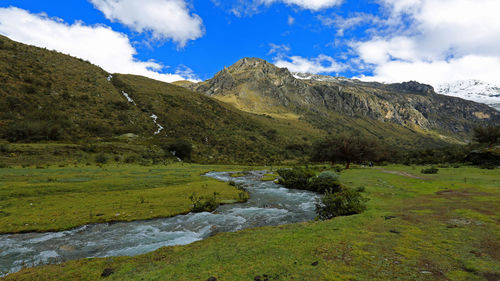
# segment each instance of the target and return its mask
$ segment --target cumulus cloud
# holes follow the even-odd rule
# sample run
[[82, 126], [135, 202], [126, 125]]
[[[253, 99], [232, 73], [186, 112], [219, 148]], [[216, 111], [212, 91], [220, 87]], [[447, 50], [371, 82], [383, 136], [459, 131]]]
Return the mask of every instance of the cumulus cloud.
[[500, 44], [500, 22], [497, 15], [500, 10], [500, 0], [379, 0], [387, 15], [386, 28], [396, 32], [386, 32], [382, 30], [367, 41], [351, 42], [351, 47], [359, 57], [361, 63], [370, 66], [374, 72], [372, 77], [361, 77], [368, 80], [379, 80], [389, 82], [395, 82], [407, 80], [417, 80], [435, 85], [440, 83], [466, 79], [477, 79], [492, 83], [500, 83], [500, 53], [497, 48]]
[[279, 57], [274, 59], [274, 64], [279, 67], [284, 67], [288, 69], [292, 72], [310, 73], [314, 74], [321, 73], [335, 73], [344, 70], [345, 66], [335, 61], [332, 57], [322, 54], [315, 58], [306, 58], [299, 56], [292, 56], [287, 58]]
[[8, 8], [0, 8], [0, 33], [16, 41], [54, 50], [87, 60], [102, 67], [109, 72], [136, 74], [167, 82], [182, 80], [189, 78], [194, 79], [193, 75], [186, 77], [180, 74], [161, 73], [163, 66], [153, 61], [141, 61], [134, 58], [136, 51], [125, 34], [119, 33], [104, 25], [89, 26], [81, 22], [77, 22], [71, 25], [64, 22], [60, 19], [51, 18], [44, 14], [32, 14], [25, 10], [13, 7]]
[[153, 39], [160, 40], [172, 40], [178, 43], [181, 48], [190, 40], [194, 40], [203, 36], [204, 30], [202, 19], [198, 15], [191, 13], [185, 1], [183, 0], [143, 0], [139, 1], [135, 0], [88, 0], [99, 10], [104, 14], [107, 19], [119, 22], [140, 33], [145, 32], [151, 33]]

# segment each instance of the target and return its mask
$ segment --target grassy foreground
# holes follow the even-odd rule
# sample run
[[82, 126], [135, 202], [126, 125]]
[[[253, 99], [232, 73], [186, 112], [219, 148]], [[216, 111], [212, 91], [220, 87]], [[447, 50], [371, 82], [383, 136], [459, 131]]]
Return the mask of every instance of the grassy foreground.
[[342, 182], [350, 187], [366, 186], [365, 196], [369, 198], [368, 211], [362, 214], [348, 217], [339, 217], [329, 221], [250, 229], [234, 233], [222, 233], [208, 239], [185, 246], [166, 247], [141, 256], [78, 260], [62, 264], [26, 269], [18, 273], [7, 276], [5, 280], [99, 280], [104, 269], [111, 269], [115, 272], [105, 280], [206, 280], [213, 275], [218, 280], [253, 280], [258, 276], [270, 280], [498, 280], [500, 276], [500, 177], [497, 170], [482, 170], [474, 168], [441, 169], [436, 175], [420, 175], [420, 167], [387, 166], [382, 169], [353, 169], [342, 173]]
[[216, 170], [241, 169], [241, 167], [180, 164], [166, 166], [112, 165], [96, 166], [33, 168], [10, 168], [0, 169], [0, 233], [64, 230], [91, 223], [118, 221], [128, 221], [172, 216], [189, 212], [192, 203], [188, 198], [193, 192], [200, 196], [210, 196], [215, 192], [219, 193], [218, 198], [221, 203], [237, 202], [241, 191], [227, 184], [201, 175], [209, 171]]

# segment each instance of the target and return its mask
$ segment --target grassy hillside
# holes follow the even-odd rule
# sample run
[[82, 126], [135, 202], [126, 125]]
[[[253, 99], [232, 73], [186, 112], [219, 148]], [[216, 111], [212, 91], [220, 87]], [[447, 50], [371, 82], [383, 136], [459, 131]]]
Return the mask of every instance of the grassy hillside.
[[361, 214], [324, 221], [250, 229], [234, 233], [222, 233], [210, 238], [186, 246], [166, 247], [151, 253], [135, 257], [116, 257], [71, 261], [63, 264], [32, 268], [7, 276], [4, 280], [97, 280], [105, 269], [111, 269], [115, 272], [106, 280], [206, 280], [213, 275], [218, 280], [253, 280], [258, 276], [270, 280], [497, 280], [500, 276], [500, 240], [500, 228], [497, 221], [500, 211], [499, 192], [498, 187], [500, 182], [496, 171], [482, 170], [474, 168], [442, 168], [436, 175], [423, 175], [419, 173], [421, 167], [388, 166], [381, 169], [354, 169], [342, 172], [341, 183], [351, 187], [366, 186], [365, 196], [370, 199], [367, 211]]
[[[131, 75], [110, 74], [90, 63], [55, 52], [14, 42], [5, 37], [0, 36], [0, 110], [0, 139], [14, 143], [53, 142], [88, 145], [106, 142], [119, 147], [123, 143], [138, 146], [135, 150], [148, 145], [154, 150], [180, 139], [186, 140], [193, 144], [193, 160], [207, 162], [250, 162], [265, 163], [299, 158], [305, 155], [304, 151], [286, 150], [287, 146], [308, 146], [316, 139], [322, 137], [324, 133], [305, 122], [296, 120], [287, 120], [242, 112], [222, 102], [171, 84]], [[157, 122], [166, 129], [155, 135], [159, 128], [152, 118], [153, 113], [158, 116]], [[125, 134], [140, 136], [136, 138], [119, 137]], [[0, 156], [7, 157], [13, 152], [3, 151]], [[136, 102], [127, 101], [124, 92]]]

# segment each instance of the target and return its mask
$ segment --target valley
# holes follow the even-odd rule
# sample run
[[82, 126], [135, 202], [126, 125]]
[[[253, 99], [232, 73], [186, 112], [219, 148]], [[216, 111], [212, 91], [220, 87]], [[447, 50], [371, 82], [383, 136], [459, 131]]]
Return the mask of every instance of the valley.
[[138, 75], [111, 73], [87, 61], [53, 51], [20, 43], [0, 35], [0, 275], [2, 280], [389, 280], [497, 280], [500, 275], [499, 208], [500, 112], [484, 104], [439, 94], [432, 86], [413, 81], [391, 84], [293, 72], [258, 58], [243, 58], [204, 81], [162, 82]]

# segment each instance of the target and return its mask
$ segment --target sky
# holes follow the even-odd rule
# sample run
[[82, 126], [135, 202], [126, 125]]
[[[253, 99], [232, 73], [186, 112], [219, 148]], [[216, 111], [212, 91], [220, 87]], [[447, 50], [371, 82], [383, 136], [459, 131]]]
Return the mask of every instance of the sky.
[[494, 0], [229, 0], [65, 0], [0, 0], [0, 33], [16, 41], [54, 50], [87, 60], [112, 73], [125, 73], [136, 74], [167, 82], [187, 79], [197, 81], [209, 79], [217, 72], [244, 57], [259, 57], [291, 71], [337, 76], [390, 83], [414, 80], [436, 86], [443, 83], [469, 79], [476, 79], [500, 85], [500, 0]]

